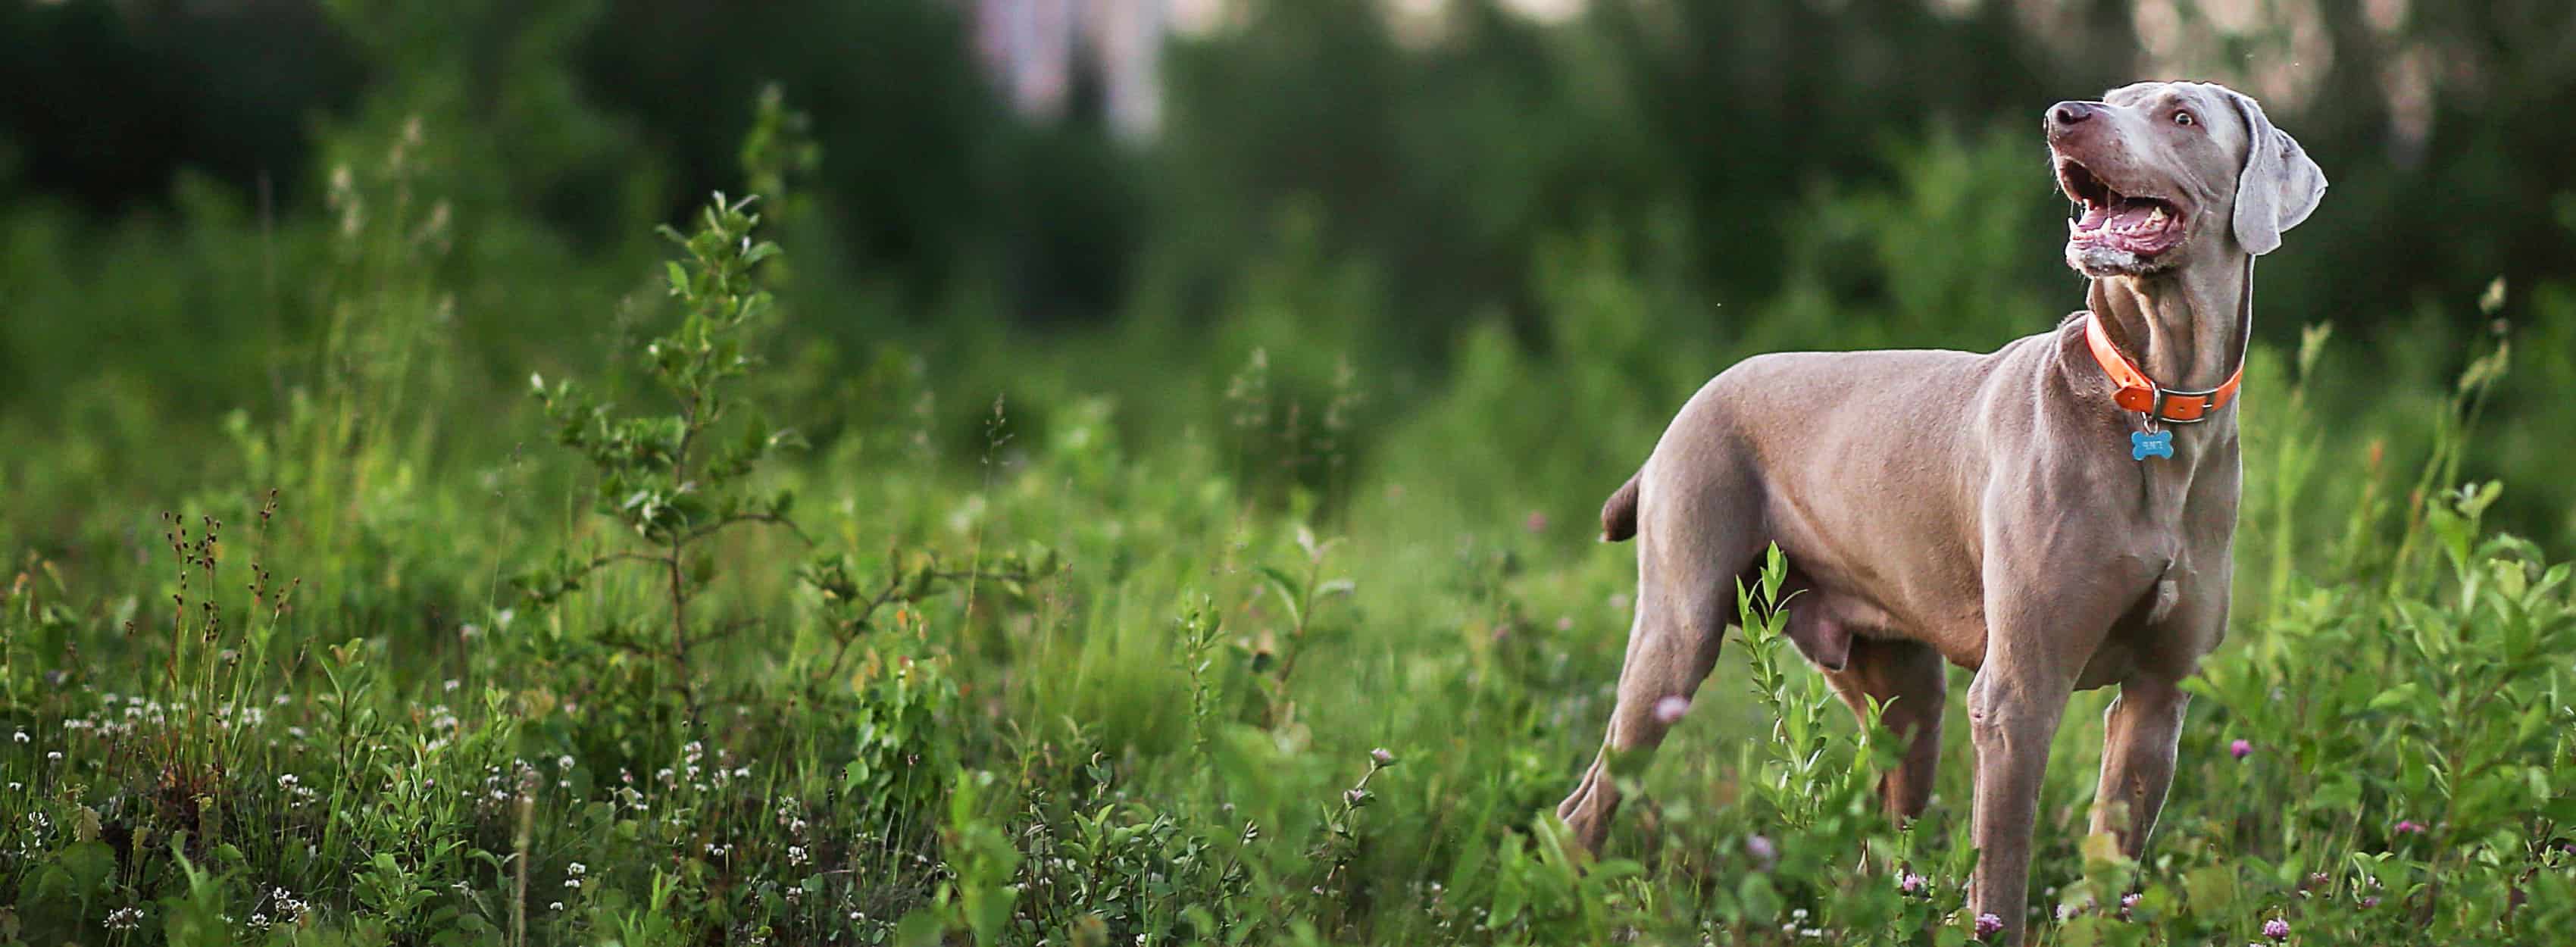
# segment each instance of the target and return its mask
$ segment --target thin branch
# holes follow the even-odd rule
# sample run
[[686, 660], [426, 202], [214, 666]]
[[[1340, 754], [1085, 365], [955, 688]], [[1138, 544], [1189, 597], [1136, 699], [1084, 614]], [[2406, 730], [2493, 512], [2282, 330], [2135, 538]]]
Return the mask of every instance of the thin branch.
[[702, 525], [682, 535], [680, 543], [687, 544], [712, 535], [726, 528], [743, 523], [762, 523], [785, 528], [806, 546], [811, 547], [817, 544], [799, 525], [786, 517], [771, 513], [742, 514], [738, 513], [723, 517], [714, 522]]

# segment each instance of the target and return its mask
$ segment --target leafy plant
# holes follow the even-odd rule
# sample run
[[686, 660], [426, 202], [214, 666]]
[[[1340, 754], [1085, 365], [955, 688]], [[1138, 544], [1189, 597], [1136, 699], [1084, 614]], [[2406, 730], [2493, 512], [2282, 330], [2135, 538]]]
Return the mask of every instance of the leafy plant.
[[749, 210], [754, 199], [729, 200], [719, 192], [691, 235], [663, 227], [664, 236], [684, 248], [687, 259], [666, 264], [669, 293], [682, 302], [683, 317], [674, 331], [644, 344], [650, 378], [675, 402], [672, 414], [618, 418], [570, 379], [550, 385], [533, 375], [530, 387], [555, 425], [557, 441], [580, 452], [596, 471], [595, 511], [622, 526], [633, 546], [577, 558], [569, 554], [517, 578], [521, 588], [538, 603], [552, 603], [601, 569], [627, 564], [649, 569], [661, 586], [668, 634], [655, 644], [641, 639], [619, 642], [667, 661], [677, 677], [693, 726], [701, 719], [693, 650], [743, 629], [740, 623], [715, 628], [693, 618], [690, 606], [716, 575], [710, 543], [727, 530], [756, 523], [794, 530], [792, 491], [756, 489], [749, 481], [755, 469], [778, 450], [804, 446], [800, 436], [754, 417], [729, 425], [738, 409], [730, 389], [757, 364], [748, 336], [774, 311], [773, 297], [759, 285], [759, 266], [780, 252], [777, 245], [751, 237], [761, 218]]

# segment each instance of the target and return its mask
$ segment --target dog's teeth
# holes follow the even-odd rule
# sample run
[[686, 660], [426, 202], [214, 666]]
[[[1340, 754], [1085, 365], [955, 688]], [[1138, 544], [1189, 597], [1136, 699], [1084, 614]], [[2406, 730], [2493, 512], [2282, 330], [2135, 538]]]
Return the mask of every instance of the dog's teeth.
[[2167, 211], [2160, 205], [2152, 209], [2147, 221], [2151, 225], [2162, 226], [2167, 220]]

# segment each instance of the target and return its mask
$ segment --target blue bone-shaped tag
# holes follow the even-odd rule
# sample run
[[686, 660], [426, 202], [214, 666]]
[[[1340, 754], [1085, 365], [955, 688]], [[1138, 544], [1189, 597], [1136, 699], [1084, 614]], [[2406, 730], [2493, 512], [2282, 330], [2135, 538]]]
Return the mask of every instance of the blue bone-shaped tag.
[[2173, 432], [2169, 430], [2154, 432], [2137, 431], [2131, 434], [2133, 460], [2143, 461], [2149, 457], [2173, 458], [2174, 452], [2171, 444]]

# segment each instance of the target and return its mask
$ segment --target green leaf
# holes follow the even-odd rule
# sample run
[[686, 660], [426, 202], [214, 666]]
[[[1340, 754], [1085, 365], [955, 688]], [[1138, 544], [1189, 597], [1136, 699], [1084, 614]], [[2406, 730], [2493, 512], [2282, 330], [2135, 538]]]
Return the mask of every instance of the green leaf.
[[116, 859], [112, 849], [104, 843], [94, 840], [80, 842], [67, 847], [55, 857], [55, 861], [67, 874], [76, 891], [92, 897], [107, 891], [107, 883], [115, 873]]
[[2540, 814], [2558, 824], [2562, 829], [2576, 825], [2576, 794], [2566, 794], [2553, 799], [2541, 808]]
[[1277, 593], [1286, 608], [1293, 626], [1302, 627], [1305, 623], [1298, 581], [1284, 571], [1270, 566], [1260, 566], [1257, 570], [1273, 591]]
[[1745, 876], [1738, 886], [1737, 895], [1746, 920], [1766, 929], [1774, 925], [1784, 903], [1766, 872], [1756, 872]]
[[2237, 891], [2236, 877], [2229, 868], [2218, 865], [2206, 865], [2188, 872], [2184, 877], [2183, 886], [2187, 903], [2191, 910], [2205, 917], [2225, 912], [2234, 902]]

